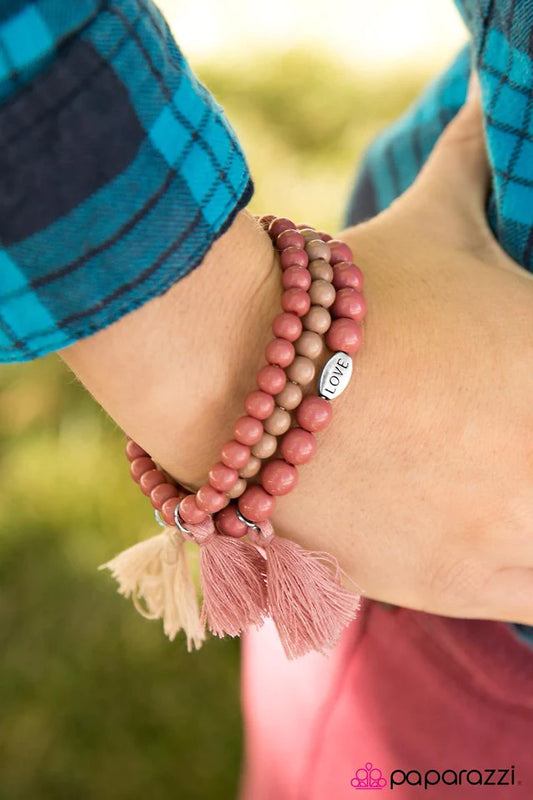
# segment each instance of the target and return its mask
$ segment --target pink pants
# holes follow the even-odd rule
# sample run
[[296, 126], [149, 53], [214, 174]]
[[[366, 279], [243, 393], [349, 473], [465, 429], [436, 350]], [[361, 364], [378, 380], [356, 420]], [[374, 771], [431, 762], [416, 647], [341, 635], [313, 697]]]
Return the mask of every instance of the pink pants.
[[364, 600], [358, 619], [347, 629], [335, 650], [328, 656], [313, 654], [292, 662], [286, 660], [272, 624], [248, 633], [243, 642], [243, 706], [246, 734], [246, 757], [240, 800], [364, 800], [369, 781], [384, 785], [378, 798], [394, 793], [401, 798], [451, 800], [456, 798], [533, 799], [533, 649], [504, 623], [444, 618]]

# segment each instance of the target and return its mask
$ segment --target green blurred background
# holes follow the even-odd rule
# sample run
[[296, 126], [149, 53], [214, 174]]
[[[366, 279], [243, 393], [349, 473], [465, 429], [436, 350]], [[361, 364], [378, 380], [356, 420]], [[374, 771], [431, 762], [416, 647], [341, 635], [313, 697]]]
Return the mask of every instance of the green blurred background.
[[[188, 654], [181, 636], [172, 645], [164, 637], [159, 623], [143, 621], [128, 602], [116, 594], [114, 581], [96, 567], [121, 549], [155, 531], [151, 508], [128, 477], [121, 432], [78, 384], [55, 355], [33, 363], [0, 368], [0, 480], [0, 800], [90, 799], [121, 800], [150, 797], [225, 800], [236, 796], [242, 739], [239, 705], [239, 642], [211, 639], [200, 652]], [[328, 56], [303, 49], [273, 55], [257, 55], [240, 63], [194, 63], [197, 72], [226, 110], [246, 150], [257, 189], [251, 210], [260, 213], [275, 211], [329, 230], [338, 229], [360, 151], [378, 130], [404, 110], [428, 76], [410, 71], [371, 79], [341, 67]]]

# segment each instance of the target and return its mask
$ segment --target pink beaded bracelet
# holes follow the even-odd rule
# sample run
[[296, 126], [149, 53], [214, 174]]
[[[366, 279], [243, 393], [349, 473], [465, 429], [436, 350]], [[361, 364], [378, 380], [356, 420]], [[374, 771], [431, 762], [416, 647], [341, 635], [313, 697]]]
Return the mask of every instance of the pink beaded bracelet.
[[[233, 438], [222, 446], [219, 459], [208, 472], [208, 481], [193, 494], [167, 476], [138, 444], [128, 438], [126, 449], [131, 475], [151, 501], [164, 532], [125, 551], [106, 564], [118, 581], [121, 594], [132, 596], [137, 609], [148, 618], [162, 618], [165, 632], [171, 639], [183, 628], [189, 650], [204, 641], [206, 625], [214, 635], [239, 635], [248, 625], [261, 625], [266, 617], [273, 618], [288, 658], [333, 646], [344, 627], [355, 617], [360, 597], [343, 586], [342, 577], [347, 578], [331, 555], [307, 551], [294, 542], [275, 536], [270, 520], [277, 498], [291, 492], [298, 483], [297, 467], [308, 462], [316, 453], [315, 433], [324, 430], [332, 418], [331, 402], [345, 390], [352, 373], [352, 357], [363, 340], [361, 325], [366, 312], [362, 274], [346, 244], [305, 225], [295, 226], [290, 220], [269, 215], [258, 218], [278, 251], [282, 277], [281, 311], [271, 324], [274, 337], [265, 348], [266, 364], [259, 369], [256, 386], [244, 400], [245, 414], [234, 423]], [[200, 578], [203, 600], [200, 613], [184, 547], [186, 540], [200, 544]], [[315, 360], [321, 356], [325, 344], [332, 353], [318, 374], [317, 394], [304, 394], [316, 376]]]

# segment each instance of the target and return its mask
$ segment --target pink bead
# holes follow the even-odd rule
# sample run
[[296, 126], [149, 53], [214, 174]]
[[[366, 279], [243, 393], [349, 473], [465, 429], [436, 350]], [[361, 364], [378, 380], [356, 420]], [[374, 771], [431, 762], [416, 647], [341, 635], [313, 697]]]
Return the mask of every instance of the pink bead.
[[362, 333], [360, 325], [356, 322], [350, 319], [341, 316], [340, 318], [333, 320], [329, 329], [326, 334], [326, 343], [328, 348], [333, 351], [343, 351], [350, 355], [357, 351], [361, 343], [362, 337]]
[[175, 526], [175, 508], [179, 501], [179, 498], [172, 497], [164, 501], [161, 507], [161, 514], [163, 518], [167, 525], [171, 526]]
[[270, 341], [266, 347], [265, 354], [266, 360], [271, 364], [276, 364], [281, 367], [284, 368], [291, 364], [295, 356], [295, 349], [293, 344], [289, 341], [283, 338], [277, 338]]
[[266, 214], [259, 217], [258, 221], [263, 227], [268, 228], [268, 227], [273, 220], [276, 219], [276, 216], [272, 214]]
[[297, 340], [300, 336], [302, 331], [302, 323], [299, 317], [291, 313], [283, 312], [275, 317], [272, 324], [272, 330], [275, 336], [293, 342]]
[[281, 302], [282, 308], [287, 312], [292, 312], [301, 317], [307, 313], [311, 305], [311, 301], [308, 293], [302, 289], [292, 288], [284, 291], [282, 295]]
[[207, 516], [205, 512], [197, 506], [196, 495], [190, 494], [185, 497], [181, 502], [179, 508], [179, 516], [182, 521], [193, 525], [203, 522]]
[[303, 400], [296, 410], [296, 419], [300, 427], [310, 432], [315, 432], [323, 430], [330, 423], [332, 416], [332, 407], [330, 402], [324, 398], [312, 395], [308, 395]]
[[287, 230], [294, 230], [295, 228], [294, 223], [287, 218], [275, 218], [270, 224], [268, 230], [269, 234], [274, 242], [280, 234]]
[[220, 533], [236, 538], [240, 538], [247, 534], [248, 530], [248, 526], [237, 517], [235, 506], [231, 504], [217, 513], [215, 519], [216, 526]]
[[285, 289], [296, 288], [305, 290], [309, 289], [311, 282], [311, 274], [307, 269], [297, 266], [292, 266], [285, 270], [282, 276], [282, 284]]
[[336, 317], [346, 317], [356, 321], [360, 321], [364, 318], [367, 308], [364, 296], [357, 290], [350, 287], [348, 287], [337, 290], [336, 297], [331, 309], [332, 314]]
[[147, 457], [148, 453], [133, 440], [129, 439], [126, 444], [125, 450], [127, 458], [130, 462], [138, 458]]
[[250, 416], [241, 416], [236, 422], [233, 429], [233, 435], [235, 440], [245, 445], [251, 446], [257, 443], [263, 434], [263, 425], [260, 420], [258, 420]]
[[294, 247], [289, 247], [282, 250], [279, 257], [282, 269], [284, 270], [293, 265], [299, 266], [304, 268], [307, 267], [309, 260], [308, 254], [304, 250]]
[[160, 470], [154, 469], [143, 473], [140, 478], [139, 485], [143, 494], [149, 496], [155, 487], [160, 484], [166, 483], [166, 479], [163, 473]]
[[130, 464], [130, 473], [133, 479], [138, 483], [139, 483], [141, 477], [144, 473], [155, 469], [155, 464], [150, 457], [145, 456], [134, 459]]
[[232, 440], [224, 444], [221, 449], [221, 460], [223, 464], [233, 469], [239, 470], [247, 464], [249, 460], [251, 452], [249, 447], [236, 441]]
[[218, 491], [225, 492], [231, 489], [237, 481], [239, 476], [238, 471], [227, 466], [221, 462], [216, 462], [209, 471], [208, 475], [208, 479], [211, 486]]
[[305, 241], [302, 235], [296, 230], [290, 230], [290, 229], [282, 232], [277, 238], [275, 244], [279, 251], [289, 247], [303, 248], [305, 244]]
[[317, 236], [325, 242], [329, 242], [333, 237], [329, 234], [325, 232], [321, 231], [317, 231]]
[[154, 508], [160, 510], [164, 502], [171, 498], [175, 498], [179, 497], [179, 492], [176, 487], [168, 483], [156, 485], [150, 495], [150, 500]]
[[301, 428], [292, 428], [285, 434], [281, 440], [279, 449], [281, 454], [286, 461], [292, 464], [297, 465], [305, 464], [311, 460], [315, 454], [317, 445], [313, 434]]
[[261, 368], [257, 375], [257, 384], [260, 389], [272, 395], [278, 394], [284, 387], [287, 379], [284, 370], [276, 365], [268, 364]]
[[328, 243], [331, 255], [330, 258], [330, 263], [333, 265], [341, 261], [346, 261], [351, 262], [353, 259], [353, 253], [347, 244], [337, 239], [331, 239]]
[[262, 522], [268, 519], [271, 515], [275, 506], [275, 498], [269, 494], [260, 486], [253, 485], [248, 487], [241, 497], [237, 500], [240, 513], [248, 520], [254, 522]]
[[244, 402], [246, 413], [250, 416], [260, 420], [263, 420], [270, 416], [274, 408], [275, 403], [273, 397], [269, 394], [260, 390], [254, 390], [247, 395]]
[[359, 267], [350, 262], [340, 261], [333, 267], [333, 278], [332, 283], [336, 289], [340, 289], [350, 287], [362, 291], [363, 287], [363, 274]]
[[263, 487], [270, 495], [279, 496], [286, 495], [295, 488], [298, 482], [298, 472], [294, 466], [281, 459], [275, 459], [264, 465], [261, 475], [261, 482]]
[[199, 508], [209, 514], [213, 514], [226, 506], [230, 499], [222, 492], [218, 491], [208, 484], [205, 484], [199, 488], [196, 494], [196, 503]]

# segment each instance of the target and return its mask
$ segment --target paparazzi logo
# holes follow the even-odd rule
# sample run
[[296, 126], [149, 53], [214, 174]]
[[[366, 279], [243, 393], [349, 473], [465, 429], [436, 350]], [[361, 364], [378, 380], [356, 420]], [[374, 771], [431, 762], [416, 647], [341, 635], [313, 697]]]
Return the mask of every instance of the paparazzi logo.
[[438, 785], [451, 787], [458, 786], [486, 787], [511, 786], [520, 785], [522, 781], [516, 780], [514, 764], [507, 768], [463, 769], [459, 770], [447, 769], [441, 771], [434, 769], [429, 769], [425, 771], [394, 769], [387, 778], [378, 767], [374, 766], [371, 762], [367, 762], [364, 767], [357, 769], [350, 783], [352, 787], [358, 790], [380, 790], [388, 788], [391, 792], [398, 787], [406, 785], [419, 788], [424, 791]]
[[378, 768], [373, 766], [372, 762], [367, 762], [363, 768], [356, 770], [355, 774], [351, 781], [352, 788], [361, 789], [382, 789], [387, 787], [387, 781], [383, 776], [382, 771]]

